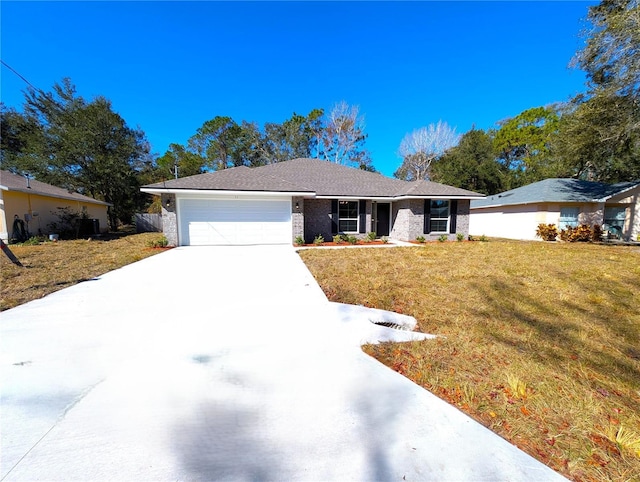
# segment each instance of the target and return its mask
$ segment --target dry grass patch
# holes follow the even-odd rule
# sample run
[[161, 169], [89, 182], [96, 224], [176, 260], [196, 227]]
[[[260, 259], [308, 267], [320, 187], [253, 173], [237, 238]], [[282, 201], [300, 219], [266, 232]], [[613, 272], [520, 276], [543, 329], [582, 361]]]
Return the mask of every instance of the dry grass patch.
[[303, 251], [300, 255], [332, 301], [358, 304], [400, 312], [417, 317], [421, 331], [444, 336], [435, 340], [402, 344], [386, 344], [365, 347], [365, 351], [463, 411], [552, 468], [575, 481], [640, 481], [640, 252], [639, 248], [578, 244], [496, 241], [487, 243], [434, 243], [414, 248]]
[[10, 249], [23, 264], [24, 268], [13, 265], [4, 253], [0, 254], [0, 267], [2, 278], [2, 284], [0, 292], [0, 310], [5, 310], [44, 296], [50, 293], [89, 279], [158, 253], [159, 249], [152, 249], [150, 245], [162, 237], [156, 232], [124, 236], [110, 240], [80, 240], [49, 242], [31, 246], [11, 245]]

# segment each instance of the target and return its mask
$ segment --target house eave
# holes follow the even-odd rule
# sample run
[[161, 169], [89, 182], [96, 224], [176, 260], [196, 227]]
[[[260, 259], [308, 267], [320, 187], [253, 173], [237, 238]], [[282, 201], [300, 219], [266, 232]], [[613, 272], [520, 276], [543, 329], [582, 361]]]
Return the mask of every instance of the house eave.
[[539, 204], [595, 204], [606, 201], [594, 199], [592, 200], [539, 200], [522, 202], [508, 203], [500, 203], [488, 205], [476, 206], [471, 206], [470, 210], [479, 209], [496, 208], [514, 206], [523, 206]]
[[315, 199], [329, 199], [352, 200], [369, 200], [383, 202], [390, 202], [394, 201], [394, 197], [382, 196], [356, 196], [334, 195], [317, 195]]
[[158, 195], [164, 194], [187, 195], [205, 195], [228, 196], [290, 196], [311, 198], [315, 197], [315, 193], [311, 192], [297, 191], [254, 191], [232, 190], [198, 189], [154, 188], [145, 188], [141, 188], [141, 192]]
[[608, 196], [606, 196], [595, 201], [596, 202], [605, 202], [616, 196], [622, 195], [639, 187], [640, 183], [637, 183], [619, 191]]
[[354, 196], [332, 195], [317, 195], [316, 199], [330, 199], [353, 200], [369, 200], [381, 202], [391, 202], [414, 199], [451, 199], [462, 200], [467, 199], [471, 200], [478, 199], [483, 199], [484, 197], [469, 196], [439, 195], [412, 195], [390, 196]]
[[550, 201], [536, 200], [534, 201], [519, 202], [511, 203], [497, 203], [488, 205], [476, 206], [470, 206], [470, 210], [476, 209], [495, 208], [513, 206], [521, 206], [539, 204], [555, 203], [559, 203], [562, 201]]
[[0, 190], [8, 192], [14, 192], [51, 198], [60, 199], [82, 203], [94, 204], [98, 205], [107, 206], [112, 206], [114, 204], [90, 198], [83, 199], [79, 199], [75, 197], [71, 196], [67, 196], [56, 194], [35, 191], [29, 188], [19, 189], [21, 188], [12, 188], [5, 186], [0, 186]]
[[401, 195], [403, 196], [394, 197], [393, 201], [407, 200], [414, 199], [439, 199], [462, 200], [475, 200], [484, 199], [484, 196], [457, 195]]

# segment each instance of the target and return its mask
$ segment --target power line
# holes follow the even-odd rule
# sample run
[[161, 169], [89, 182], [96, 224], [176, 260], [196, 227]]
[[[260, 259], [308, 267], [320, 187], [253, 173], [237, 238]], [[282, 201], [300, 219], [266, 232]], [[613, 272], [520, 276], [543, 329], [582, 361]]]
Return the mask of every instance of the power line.
[[35, 90], [39, 91], [41, 90], [37, 88], [32, 84], [24, 77], [4, 61], [0, 59], [0, 62], [12, 72], [16, 75], [27, 84]]

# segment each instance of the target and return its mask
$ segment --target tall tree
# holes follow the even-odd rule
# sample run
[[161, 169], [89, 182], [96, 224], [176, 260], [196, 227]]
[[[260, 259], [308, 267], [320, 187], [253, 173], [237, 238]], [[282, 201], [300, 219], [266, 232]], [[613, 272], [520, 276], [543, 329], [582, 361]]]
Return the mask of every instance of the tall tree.
[[21, 174], [36, 171], [40, 169], [44, 170], [46, 166], [46, 159], [42, 156], [37, 156], [32, 146], [41, 145], [43, 141], [43, 133], [38, 122], [33, 118], [6, 106], [0, 102], [0, 167], [5, 170], [9, 170]]
[[423, 127], [414, 131], [403, 138], [400, 144], [398, 153], [402, 157], [403, 161], [400, 167], [395, 171], [394, 176], [400, 179], [411, 181], [418, 180], [430, 180], [430, 164], [448, 149], [454, 146], [458, 143], [460, 136], [455, 132], [455, 128], [451, 128], [446, 122], [438, 121], [438, 124], [431, 124], [427, 127]]
[[603, 89], [608, 95], [631, 96], [637, 100], [640, 94], [640, 0], [603, 0], [597, 5], [589, 7], [588, 20], [590, 24], [590, 29], [586, 31], [587, 41], [585, 47], [576, 54], [572, 62], [574, 66], [580, 67], [587, 73], [590, 90]]
[[570, 176], [591, 180], [609, 183], [640, 179], [640, 140], [638, 134], [630, 131], [629, 127], [637, 116], [637, 107], [629, 96], [606, 95], [597, 94], [587, 99], [578, 97], [567, 107], [568, 111], [562, 115], [558, 132], [553, 141], [553, 153], [566, 166]]
[[322, 128], [316, 123], [314, 129], [317, 129], [318, 140], [316, 149], [318, 157], [335, 163], [355, 166], [361, 168], [367, 168], [371, 163], [369, 152], [364, 147], [366, 139], [364, 117], [360, 115], [358, 106], [350, 106], [344, 100], [332, 106], [334, 107], [326, 114]]
[[505, 179], [509, 175], [502, 165], [497, 161], [491, 136], [482, 130], [473, 129], [462, 136], [458, 145], [450, 149], [432, 163], [431, 168], [431, 179], [434, 181], [490, 195], [503, 191], [505, 187]]
[[587, 40], [584, 48], [577, 53], [572, 62], [574, 66], [584, 69], [588, 79], [588, 92], [574, 98], [569, 112], [564, 116], [556, 146], [558, 154], [566, 163], [573, 163], [575, 175], [605, 182], [613, 182], [640, 178], [640, 4], [638, 0], [603, 0], [597, 5], [590, 7], [588, 17], [591, 27], [586, 33]]
[[139, 185], [137, 173], [149, 155], [149, 146], [142, 130], [129, 128], [121, 116], [113, 111], [110, 101], [100, 96], [89, 103], [77, 95], [75, 88], [69, 79], [64, 79], [61, 84], [56, 83], [50, 93], [29, 88], [25, 95], [24, 116], [29, 126], [30, 135], [19, 136], [23, 143], [20, 156], [14, 157], [13, 170], [27, 172], [34, 175], [40, 180], [101, 199], [112, 204], [108, 211], [111, 228], [117, 230], [118, 220], [129, 223], [136, 207], [135, 203], [139, 198]]
[[206, 160], [206, 164], [209, 169], [215, 170], [219, 170], [234, 166], [243, 164], [242, 158], [241, 143], [242, 129], [232, 118], [223, 116], [218, 116], [205, 122], [188, 141], [188, 145], [191, 150]]
[[297, 158], [306, 158], [311, 157], [312, 150], [317, 142], [316, 138], [316, 134], [321, 128], [323, 112], [321, 109], [314, 109], [306, 116], [299, 115], [294, 112], [291, 118], [286, 120], [282, 124], [272, 123], [265, 123], [263, 140], [266, 154], [266, 163], [279, 162]]
[[168, 149], [163, 156], [159, 157], [156, 161], [159, 172], [159, 177], [165, 179], [170, 176], [177, 177], [185, 177], [203, 173], [206, 163], [206, 159], [199, 155], [186, 149], [182, 144], [173, 143], [169, 145]]
[[496, 133], [494, 139], [494, 147], [502, 164], [512, 175], [512, 184], [507, 188], [513, 188], [549, 177], [558, 177], [566, 175], [566, 166], [558, 162], [551, 154], [551, 146], [553, 137], [558, 131], [559, 116], [556, 107], [536, 107], [524, 111], [518, 115], [500, 123], [500, 128]]

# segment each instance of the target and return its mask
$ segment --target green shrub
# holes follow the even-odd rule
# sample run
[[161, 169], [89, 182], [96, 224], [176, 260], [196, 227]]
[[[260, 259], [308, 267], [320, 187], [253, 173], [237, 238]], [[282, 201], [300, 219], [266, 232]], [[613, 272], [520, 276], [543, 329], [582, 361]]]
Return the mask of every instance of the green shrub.
[[343, 241], [342, 235], [338, 234], [337, 234], [333, 236], [333, 242], [337, 244], [341, 244], [344, 240]]
[[488, 242], [488, 239], [484, 234], [480, 236], [479, 241], [482, 242]]
[[313, 244], [316, 245], [320, 245], [324, 243], [324, 239], [322, 235], [320, 234], [318, 234], [314, 239]]
[[387, 244], [389, 240], [387, 236], [383, 236], [381, 239], [382, 243], [386, 244], [386, 242]]
[[294, 241], [295, 245], [300, 246], [304, 245], [305, 244], [304, 239], [302, 236], [296, 236]]
[[545, 241], [555, 241], [558, 234], [557, 228], [556, 228], [555, 224], [546, 224], [542, 223], [538, 225], [536, 232], [536, 237], [538, 237]]
[[416, 241], [420, 243], [424, 243], [426, 240], [424, 236], [421, 235], [416, 237]]
[[438, 241], [441, 242], [446, 242], [448, 240], [448, 236], [446, 234], [442, 234], [438, 237]]
[[456, 239], [459, 243], [460, 242], [464, 241], [464, 234], [462, 233], [457, 233], [456, 235]]
[[353, 235], [348, 235], [347, 238], [347, 242], [353, 245], [357, 244], [357, 238]]
[[21, 243], [19, 243], [23, 246], [28, 246], [39, 245], [42, 240], [42, 238], [35, 236], [33, 236]]
[[371, 242], [375, 241], [376, 237], [377, 237], [376, 232], [369, 232], [368, 234], [367, 232], [366, 239], [367, 241]]
[[595, 224], [592, 226], [591, 233], [591, 240], [594, 242], [598, 242], [602, 241], [603, 235], [603, 230], [601, 225]]
[[168, 241], [167, 239], [164, 235], [156, 239], [150, 241], [146, 244], [151, 248], [164, 248], [168, 246]]

